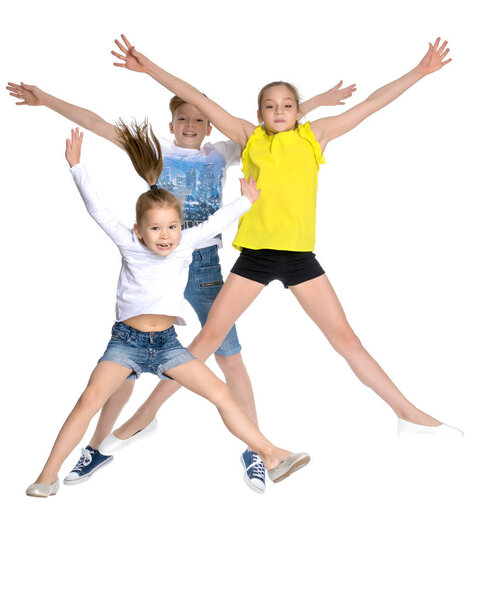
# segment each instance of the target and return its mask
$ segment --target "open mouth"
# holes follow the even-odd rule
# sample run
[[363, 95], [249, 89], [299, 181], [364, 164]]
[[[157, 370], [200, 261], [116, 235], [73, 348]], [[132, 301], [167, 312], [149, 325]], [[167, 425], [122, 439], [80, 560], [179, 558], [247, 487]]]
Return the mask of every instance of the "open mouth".
[[162, 244], [157, 244], [157, 248], [161, 250], [167, 249], [171, 248], [173, 244], [171, 243], [160, 243]]
[[195, 137], [198, 135], [194, 132], [183, 132], [183, 136], [188, 137]]

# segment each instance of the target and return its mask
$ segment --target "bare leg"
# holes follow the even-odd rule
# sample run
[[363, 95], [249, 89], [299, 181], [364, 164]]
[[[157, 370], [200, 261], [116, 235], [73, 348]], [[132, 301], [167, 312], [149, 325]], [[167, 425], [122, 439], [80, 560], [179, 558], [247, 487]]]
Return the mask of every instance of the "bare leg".
[[[193, 355], [203, 362], [217, 349], [228, 332], [239, 317], [259, 294], [264, 287], [262, 284], [252, 281], [234, 274], [230, 273], [211, 308], [204, 327], [189, 347]], [[181, 387], [177, 382], [162, 380], [145, 402], [129, 420], [114, 432], [114, 435], [120, 439], [126, 439], [145, 427], [151, 422], [164, 402]], [[237, 402], [241, 402], [240, 397]]]
[[252, 421], [258, 426], [258, 422], [252, 386], [246, 367], [242, 359], [241, 352], [230, 356], [215, 355], [215, 358], [225, 377], [226, 382], [236, 402]]
[[321, 276], [290, 288], [293, 293], [310, 318], [316, 323], [336, 351], [343, 356], [360, 381], [375, 391], [393, 410], [399, 418], [419, 424], [431, 426], [440, 425], [441, 422], [421, 411], [408, 401], [393, 383], [375, 360], [369, 355], [349, 325], [341, 305], [326, 275]]
[[102, 408], [94, 434], [89, 443], [89, 446], [94, 449], [97, 449], [103, 440], [110, 434], [117, 419], [123, 408], [128, 401], [133, 391], [135, 380], [126, 380], [117, 391], [115, 391]]
[[114, 391], [120, 386], [132, 370], [111, 361], [103, 361], [98, 364], [93, 371], [87, 386], [60, 430], [48, 459], [43, 469], [35, 483], [41, 483], [50, 484], [57, 479], [59, 469], [64, 461], [81, 440], [92, 418], [103, 405]]
[[271, 469], [287, 458], [290, 452], [276, 447], [263, 436], [257, 427], [251, 420], [239, 407], [234, 400], [231, 393], [226, 384], [218, 378], [199, 360], [194, 360], [169, 370], [166, 374], [188, 389], [211, 401], [217, 408], [224, 423], [231, 433], [243, 441], [259, 455], [267, 469]]

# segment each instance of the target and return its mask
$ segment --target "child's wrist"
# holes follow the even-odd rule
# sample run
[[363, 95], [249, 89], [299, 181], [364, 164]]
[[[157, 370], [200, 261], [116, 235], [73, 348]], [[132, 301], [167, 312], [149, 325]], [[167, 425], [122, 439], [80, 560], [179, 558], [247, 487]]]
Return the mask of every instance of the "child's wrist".
[[41, 104], [41, 105], [45, 106], [49, 108], [55, 108], [57, 98], [48, 94], [44, 92], [41, 92], [38, 97]]
[[159, 67], [154, 63], [148, 59], [147, 58], [147, 62], [145, 66], [145, 73], [150, 76], [154, 76], [154, 74], [158, 71]]
[[428, 74], [426, 73], [419, 63], [417, 66], [412, 69], [411, 73], [416, 80], [417, 81], [418, 81], [422, 78]]

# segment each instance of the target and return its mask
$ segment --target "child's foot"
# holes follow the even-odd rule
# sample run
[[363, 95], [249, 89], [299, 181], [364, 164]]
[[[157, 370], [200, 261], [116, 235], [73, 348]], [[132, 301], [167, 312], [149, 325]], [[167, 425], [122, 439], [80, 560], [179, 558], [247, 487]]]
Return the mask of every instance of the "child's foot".
[[81, 450], [81, 456], [76, 465], [68, 475], [64, 478], [63, 483], [69, 485], [80, 483], [87, 480], [100, 468], [107, 465], [113, 460], [114, 456], [102, 455], [99, 451], [88, 446]]
[[401, 411], [397, 413], [398, 418], [413, 424], [427, 426], [439, 426], [443, 423], [430, 415], [420, 410], [413, 405], [409, 404], [403, 407]]
[[261, 494], [265, 492], [265, 467], [258, 454], [250, 450], [246, 449], [241, 456], [241, 461], [245, 470], [244, 476], [243, 478], [248, 487], [254, 491]]
[[310, 457], [307, 453], [301, 452], [303, 453], [291, 453], [281, 462], [275, 467], [271, 469], [268, 469], [268, 474], [271, 480], [275, 483], [281, 481], [296, 471], [307, 465], [310, 461]]
[[39, 497], [45, 498], [56, 494], [59, 488], [59, 479], [50, 484], [36, 483], [32, 484], [27, 488], [26, 493], [28, 496]]
[[465, 434], [459, 429], [442, 423], [438, 425], [424, 425], [410, 422], [402, 419], [398, 419], [398, 436], [400, 437], [419, 434], [433, 435], [437, 435], [445, 437], [461, 437]]
[[129, 438], [123, 440], [117, 437], [112, 433], [108, 436], [105, 439], [99, 446], [99, 452], [106, 455], [113, 454], [117, 451], [138, 440], [154, 433], [158, 424], [155, 418], [153, 421], [143, 429], [137, 432]]

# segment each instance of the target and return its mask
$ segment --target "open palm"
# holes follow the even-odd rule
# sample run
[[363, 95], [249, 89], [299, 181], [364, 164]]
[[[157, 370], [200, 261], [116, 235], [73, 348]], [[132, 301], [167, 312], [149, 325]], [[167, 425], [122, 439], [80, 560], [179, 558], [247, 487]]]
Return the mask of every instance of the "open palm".
[[253, 204], [259, 198], [261, 190], [256, 188], [256, 182], [251, 175], [248, 180], [248, 181], [244, 178], [240, 179], [241, 193], [249, 199]]
[[352, 95], [356, 90], [356, 84], [352, 84], [345, 88], [342, 88], [343, 83], [342, 79], [337, 85], [322, 94], [322, 99], [321, 104], [324, 106], [330, 106], [343, 105], [345, 104], [344, 100], [352, 96]]
[[114, 66], [126, 68], [133, 71], [140, 72], [146, 72], [146, 66], [149, 60], [144, 55], [136, 51], [135, 47], [131, 45], [125, 35], [121, 34], [121, 37], [124, 43], [123, 45], [119, 40], [115, 39], [115, 43], [123, 54], [121, 54], [115, 51], [110, 51], [113, 55], [123, 61], [122, 63], [114, 63]]
[[41, 90], [35, 86], [24, 84], [22, 81], [20, 85], [9, 82], [6, 88], [10, 93], [10, 95], [20, 100], [16, 105], [20, 105], [39, 106], [43, 104], [41, 97]]
[[453, 59], [444, 60], [449, 52], [449, 48], [447, 48], [447, 41], [445, 41], [439, 46], [441, 39], [437, 38], [434, 44], [429, 43], [429, 50], [421, 61], [418, 66], [425, 74], [430, 74], [440, 69], [451, 61]]
[[83, 136], [83, 132], [80, 133], [78, 126], [77, 128], [71, 130], [71, 140], [69, 137], [66, 141], [66, 145], [65, 156], [71, 168], [80, 162], [81, 151]]

